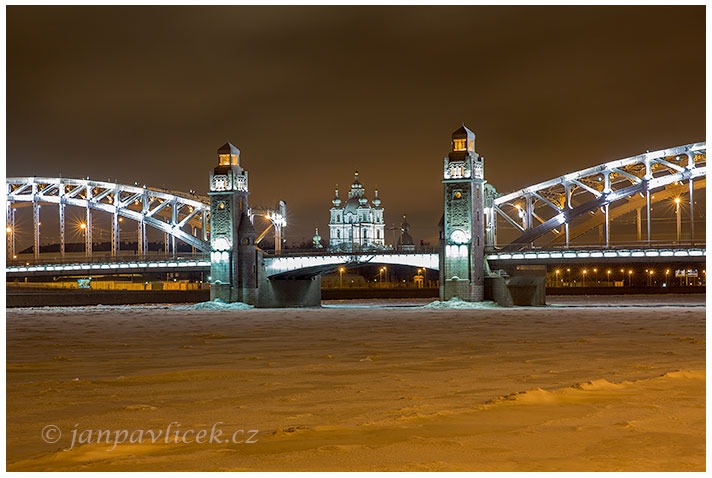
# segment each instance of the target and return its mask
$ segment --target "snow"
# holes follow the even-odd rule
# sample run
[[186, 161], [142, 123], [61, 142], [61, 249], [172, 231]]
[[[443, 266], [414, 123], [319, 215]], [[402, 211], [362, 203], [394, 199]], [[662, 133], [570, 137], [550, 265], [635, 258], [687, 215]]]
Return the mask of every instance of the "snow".
[[[260, 309], [224, 304], [117, 306], [9, 309], [6, 314], [6, 377], [7, 468], [11, 471], [165, 471], [188, 470], [310, 471], [617, 470], [705, 470], [705, 307], [684, 307], [687, 297], [671, 307], [658, 302], [654, 308], [626, 306], [624, 299], [615, 299], [617, 307], [461, 308], [457, 301], [423, 307], [424, 301], [398, 301], [395, 307], [377, 307], [378, 301], [310, 309]], [[124, 443], [107, 453], [107, 445], [79, 444], [69, 451], [72, 428], [102, 430], [163, 430], [172, 422], [180, 423], [180, 430], [207, 428], [220, 421], [225, 431], [258, 429], [258, 443], [249, 445], [211, 445], [191, 443]], [[59, 443], [43, 443], [39, 434], [48, 424], [59, 426], [64, 431]]]

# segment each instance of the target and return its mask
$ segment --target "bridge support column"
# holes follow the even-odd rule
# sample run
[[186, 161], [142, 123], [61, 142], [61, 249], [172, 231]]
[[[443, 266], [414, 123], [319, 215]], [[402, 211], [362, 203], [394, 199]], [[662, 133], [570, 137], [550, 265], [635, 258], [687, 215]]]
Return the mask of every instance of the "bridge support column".
[[9, 229], [7, 232], [7, 244], [8, 260], [14, 259], [15, 253], [15, 210], [12, 206], [11, 202], [7, 200], [7, 219], [6, 224]]
[[[35, 260], [39, 260], [40, 250], [40, 206], [35, 198], [33, 201], [33, 226], [34, 252], [34, 256]], [[36, 187], [37, 186], [33, 185], [33, 195], [36, 195]]]
[[637, 241], [640, 242], [642, 238], [642, 223], [641, 212], [641, 208], [637, 208], [636, 211], [636, 217], [637, 237]]
[[694, 200], [693, 196], [694, 184], [694, 180], [690, 178], [689, 183], [689, 209], [690, 231], [690, 242], [693, 246], [695, 242], [694, 237]]
[[92, 257], [93, 251], [93, 239], [92, 212], [90, 207], [90, 203], [92, 198], [92, 188], [87, 185], [86, 192], [86, 201], [87, 199], [86, 216], [85, 239], [86, 240], [85, 253], [88, 258]]
[[145, 191], [142, 198], [142, 206], [141, 217], [138, 223], [138, 232], [137, 247], [139, 254], [144, 255], [148, 253], [146, 230], [145, 217], [148, 211], [149, 207], [149, 199]]
[[646, 217], [647, 237], [647, 241], [649, 247], [651, 243], [651, 209], [650, 192], [648, 189], [646, 192]]
[[112, 215], [111, 240], [111, 255], [114, 256], [118, 255], [120, 246], [120, 237], [119, 220], [118, 213], [116, 210]]
[[142, 219], [138, 221], [137, 234], [137, 252], [140, 256], [146, 254], [145, 233], [145, 223]]
[[609, 210], [609, 204], [605, 204], [605, 242], [606, 248], [610, 248], [610, 231]]
[[[178, 208], [175, 202], [172, 204], [171, 215], [171, 228], [175, 234], [175, 229], [177, 224], [177, 218]], [[172, 256], [175, 257], [176, 255], [176, 238], [174, 234], [171, 234], [171, 242]]]
[[65, 257], [65, 208], [64, 197], [65, 185], [60, 183], [58, 192], [59, 200], [58, 208], [59, 210], [59, 219], [60, 241], [60, 255], [62, 259]]

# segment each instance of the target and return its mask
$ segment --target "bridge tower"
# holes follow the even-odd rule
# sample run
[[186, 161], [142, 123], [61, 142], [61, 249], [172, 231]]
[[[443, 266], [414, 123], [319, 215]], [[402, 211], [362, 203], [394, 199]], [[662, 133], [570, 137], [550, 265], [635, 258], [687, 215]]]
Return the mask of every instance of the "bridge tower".
[[248, 214], [248, 174], [239, 164], [240, 150], [228, 142], [218, 149], [218, 164], [210, 174], [210, 234], [211, 256], [211, 300], [219, 299], [225, 302], [242, 302], [255, 305], [257, 298], [257, 255], [255, 243], [255, 231]]
[[443, 180], [444, 196], [444, 212], [440, 227], [440, 299], [444, 301], [456, 297], [466, 301], [484, 301], [484, 247], [485, 243], [484, 212], [484, 158], [475, 152], [475, 134], [464, 125], [452, 134], [451, 152], [444, 158]]

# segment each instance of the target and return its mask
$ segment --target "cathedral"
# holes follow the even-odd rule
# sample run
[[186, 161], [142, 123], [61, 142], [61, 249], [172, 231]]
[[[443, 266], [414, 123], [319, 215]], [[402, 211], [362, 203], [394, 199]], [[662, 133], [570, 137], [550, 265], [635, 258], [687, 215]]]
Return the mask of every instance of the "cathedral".
[[383, 210], [377, 188], [374, 192], [374, 199], [369, 202], [365, 195], [365, 190], [359, 181], [359, 176], [356, 170], [354, 181], [343, 205], [336, 188], [335, 196], [332, 200], [331, 216], [329, 225], [330, 239], [329, 244], [331, 249], [337, 251], [369, 250], [385, 248], [385, 228]]

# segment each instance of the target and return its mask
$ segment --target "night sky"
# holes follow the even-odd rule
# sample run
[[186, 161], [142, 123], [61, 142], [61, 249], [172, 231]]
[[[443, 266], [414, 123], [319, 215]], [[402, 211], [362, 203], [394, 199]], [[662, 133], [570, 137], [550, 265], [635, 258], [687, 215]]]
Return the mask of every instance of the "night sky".
[[228, 139], [242, 150], [242, 164], [249, 172], [252, 204], [270, 206], [280, 199], [287, 201], [289, 220], [286, 236], [290, 243], [310, 239], [315, 225], [327, 239], [328, 208], [337, 182], [343, 199], [357, 169], [371, 199], [377, 185], [389, 226], [407, 212], [414, 239], [434, 240], [442, 210], [442, 157], [448, 153], [450, 134], [464, 122], [477, 134], [477, 151], [485, 157], [485, 177], [503, 193], [579, 169], [652, 150], [705, 140], [705, 7], [170, 7], [8, 7], [7, 12], [7, 175], [86, 177], [205, 193], [218, 148]]

